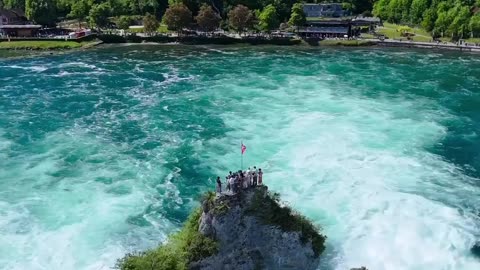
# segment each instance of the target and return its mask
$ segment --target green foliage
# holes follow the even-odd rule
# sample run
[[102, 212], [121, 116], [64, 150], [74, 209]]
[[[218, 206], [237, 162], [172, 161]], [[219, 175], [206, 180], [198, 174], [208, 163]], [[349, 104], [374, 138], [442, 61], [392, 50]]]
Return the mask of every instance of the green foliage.
[[469, 24], [470, 30], [472, 34], [472, 37], [480, 37], [480, 14], [478, 14], [476, 15], [471, 17]]
[[215, 30], [219, 27], [221, 19], [220, 15], [214, 11], [212, 7], [210, 5], [204, 4], [200, 7], [200, 10], [198, 14], [195, 18], [196, 21], [198, 25], [203, 31], [210, 32]]
[[300, 233], [300, 240], [305, 244], [311, 240], [314, 253], [317, 257], [324, 251], [326, 236], [320, 234], [319, 232], [320, 228], [318, 228], [310, 221], [301, 215], [295, 212], [289, 206], [281, 206], [279, 196], [278, 194], [268, 194], [268, 196], [264, 197], [262, 192], [256, 191], [252, 200], [250, 207], [246, 209], [246, 213], [257, 217], [264, 223], [276, 226], [285, 231], [295, 231]]
[[259, 19], [259, 25], [262, 30], [269, 32], [279, 26], [279, 22], [277, 13], [276, 8], [272, 5], [267, 5], [261, 12], [258, 17]]
[[0, 42], [0, 49], [11, 49], [20, 50], [24, 49], [29, 50], [56, 50], [67, 49], [80, 48], [82, 45], [82, 43], [71, 41], [57, 40], [59, 41], [18, 41], [4, 42]]
[[429, 5], [429, 0], [413, 0], [411, 5], [410, 12], [411, 22], [415, 24], [419, 24], [422, 20], [423, 13], [428, 9]]
[[69, 12], [68, 17], [76, 19], [80, 21], [84, 20], [88, 15], [89, 11], [89, 6], [86, 0], [79, 0], [72, 5], [70, 13]]
[[157, 20], [155, 16], [149, 13], [148, 13], [144, 16], [143, 21], [144, 31], [148, 34], [150, 35], [155, 32], [156, 32], [160, 25], [159, 21]]
[[32, 20], [39, 24], [44, 25], [54, 25], [56, 18], [56, 10], [55, 3], [51, 0], [25, 0], [25, 13], [28, 19]]
[[236, 7], [231, 10], [228, 14], [229, 27], [234, 30], [240, 33], [241, 33], [250, 28], [251, 28], [254, 20], [254, 16], [250, 9], [248, 7], [241, 5], [237, 5]]
[[147, 269], [162, 270], [186, 270], [191, 262], [197, 261], [203, 258], [211, 256], [218, 252], [218, 243], [211, 239], [202, 235], [198, 231], [200, 217], [202, 212], [200, 208], [194, 211], [189, 217], [180, 231], [170, 237], [167, 243], [155, 249], [140, 253], [128, 254], [123, 258], [117, 261], [116, 268], [122, 270], [143, 270]]
[[401, 23], [413, 25], [420, 25], [425, 29], [432, 32], [434, 36], [440, 35], [442, 36], [449, 36], [454, 39], [463, 38], [469, 35], [474, 35], [470, 26], [471, 18], [475, 15], [471, 12], [476, 9], [476, 4], [471, 0], [379, 0], [375, 3], [373, 12], [377, 16], [392, 23]]
[[132, 18], [129, 16], [120, 16], [116, 22], [117, 26], [119, 29], [128, 30], [130, 25], [132, 24]]
[[192, 12], [183, 4], [172, 4], [166, 11], [163, 18], [163, 24], [164, 22], [167, 26], [169, 30], [180, 31], [191, 23], [192, 17]]
[[289, 25], [298, 27], [303, 26], [306, 22], [306, 17], [301, 4], [299, 3], [297, 3], [293, 5], [291, 13], [291, 16], [288, 22], [290, 24]]
[[406, 26], [399, 26], [397, 29], [398, 33], [399, 31], [402, 36], [408, 33], [412, 33], [412, 29], [410, 27]]
[[89, 13], [89, 22], [92, 27], [94, 27], [103, 28], [107, 26], [109, 22], [108, 17], [110, 16], [111, 8], [107, 1], [105, 3], [93, 5]]
[[421, 25], [424, 29], [428, 31], [432, 31], [433, 30], [435, 26], [435, 22], [437, 18], [437, 15], [434, 9], [430, 8], [423, 13], [423, 19], [421, 23]]
[[25, 0], [3, 0], [3, 4], [5, 8], [10, 8], [8, 9], [14, 8], [18, 8], [24, 10], [25, 10], [25, 6], [26, 2]]
[[449, 25], [448, 30], [452, 37], [463, 38], [467, 33], [469, 28], [468, 26], [470, 19], [470, 11], [468, 7], [462, 6], [464, 7], [458, 7], [458, 9], [453, 17], [453, 22]]

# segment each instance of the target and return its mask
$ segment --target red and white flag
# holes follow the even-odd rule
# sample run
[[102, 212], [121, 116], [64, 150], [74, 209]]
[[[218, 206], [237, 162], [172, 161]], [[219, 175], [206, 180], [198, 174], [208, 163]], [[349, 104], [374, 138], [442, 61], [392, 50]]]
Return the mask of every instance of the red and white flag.
[[246, 146], [242, 143], [241, 144], [241, 154], [243, 155], [246, 150]]

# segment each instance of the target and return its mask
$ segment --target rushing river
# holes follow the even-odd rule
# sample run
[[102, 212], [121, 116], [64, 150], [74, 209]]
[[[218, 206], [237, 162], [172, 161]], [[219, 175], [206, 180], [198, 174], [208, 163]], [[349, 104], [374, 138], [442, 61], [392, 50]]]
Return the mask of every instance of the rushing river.
[[0, 60], [0, 270], [91, 270], [108, 269], [125, 253], [155, 246], [180, 227], [192, 208], [197, 207], [200, 193], [214, 188], [214, 178], [240, 166], [240, 140], [246, 145], [245, 166], [256, 165], [265, 170], [265, 182], [291, 205], [321, 226], [328, 237], [328, 247], [322, 258], [321, 269], [343, 270], [364, 265], [373, 270], [457, 270], [480, 269], [480, 261], [471, 255], [469, 249], [480, 236], [480, 56], [467, 54], [370, 49], [309, 49], [270, 47], [244, 47], [127, 46], [118, 48], [105, 48], [54, 56]]

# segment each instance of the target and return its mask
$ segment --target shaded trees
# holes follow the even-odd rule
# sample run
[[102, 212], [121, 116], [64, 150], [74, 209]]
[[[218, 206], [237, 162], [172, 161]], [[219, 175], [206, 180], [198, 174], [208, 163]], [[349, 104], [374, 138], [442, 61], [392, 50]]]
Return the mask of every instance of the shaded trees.
[[105, 3], [93, 5], [89, 13], [89, 22], [92, 27], [103, 28], [107, 26], [109, 22], [108, 18], [110, 15], [111, 10], [110, 6], [106, 1]]
[[75, 19], [77, 19], [79, 24], [79, 29], [80, 27], [81, 21], [85, 20], [89, 13], [89, 8], [88, 3], [84, 0], [80, 0], [76, 2], [75, 2], [72, 7], [70, 12], [68, 15], [68, 17]]
[[155, 16], [149, 13], [148, 13], [144, 16], [143, 21], [144, 31], [149, 35], [150, 35], [155, 32], [156, 32], [160, 24], [159, 23], [159, 22]]
[[179, 32], [190, 24], [192, 19], [192, 12], [183, 4], [172, 4], [166, 11], [163, 18], [163, 22], [167, 25], [168, 29], [171, 30]]
[[120, 29], [127, 30], [132, 23], [132, 19], [128, 16], [120, 16], [117, 22], [117, 27]]
[[231, 10], [228, 14], [228, 17], [229, 27], [239, 33], [241, 33], [253, 26], [252, 25], [254, 20], [254, 16], [252, 12], [248, 7], [241, 5], [237, 5], [236, 7]]
[[27, 18], [34, 21], [39, 24], [44, 25], [54, 25], [56, 18], [56, 10], [55, 3], [51, 0], [25, 0], [25, 14]]
[[221, 19], [220, 15], [214, 11], [212, 7], [206, 4], [203, 4], [200, 8], [199, 12], [195, 19], [198, 25], [202, 30], [207, 32], [211, 32], [215, 30], [219, 27]]
[[478, 14], [476, 15], [471, 17], [469, 24], [470, 29], [472, 37], [480, 37], [480, 14]]

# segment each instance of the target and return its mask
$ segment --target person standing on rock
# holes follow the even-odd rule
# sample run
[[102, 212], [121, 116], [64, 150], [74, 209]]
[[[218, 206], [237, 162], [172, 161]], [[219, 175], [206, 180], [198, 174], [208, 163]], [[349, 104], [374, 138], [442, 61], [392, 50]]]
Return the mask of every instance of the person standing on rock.
[[249, 187], [249, 179], [248, 172], [246, 171], [243, 172], [244, 176], [243, 187], [245, 189]]
[[216, 181], [217, 183], [217, 193], [221, 193], [222, 192], [221, 185], [222, 185], [221, 181], [220, 176], [218, 176]]
[[232, 191], [234, 194], [237, 193], [238, 178], [236, 174], [233, 174], [233, 175], [231, 179], [232, 187]]
[[253, 181], [252, 186], [255, 187], [257, 186], [257, 178], [258, 176], [256, 172], [254, 170], [253, 175]]
[[248, 171], [248, 183], [249, 187], [253, 185], [253, 172], [250, 168], [249, 166]]
[[261, 168], [259, 168], [258, 177], [258, 185], [262, 185], [263, 172], [262, 172]]
[[224, 177], [226, 178], [226, 187], [227, 191], [230, 191], [230, 180], [228, 176]]

